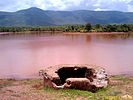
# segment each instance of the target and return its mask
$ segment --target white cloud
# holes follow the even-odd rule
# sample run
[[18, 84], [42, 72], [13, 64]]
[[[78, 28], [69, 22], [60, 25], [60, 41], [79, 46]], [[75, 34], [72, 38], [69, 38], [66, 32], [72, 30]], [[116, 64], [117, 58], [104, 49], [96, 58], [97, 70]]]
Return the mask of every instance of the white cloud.
[[106, 9], [96, 8], [95, 11], [107, 11], [109, 9]]
[[27, 8], [32, 7], [36, 7], [46, 10], [84, 10], [82, 9], [89, 10], [97, 10], [95, 11], [104, 10], [108, 10], [125, 11], [131, 11], [133, 12], [132, 6], [133, 4], [133, 0], [0, 0], [0, 10], [7, 11], [16, 11], [18, 10]]
[[102, 9], [109, 10], [123, 11], [127, 11], [128, 6], [127, 8], [127, 2], [126, 4], [127, 0], [126, 2], [123, 0], [116, 0], [118, 1], [114, 0], [109, 0], [111, 1], [103, 0], [98, 0], [97, 3], [96, 2], [93, 6], [97, 7], [96, 8], [95, 10], [99, 9], [102, 10]]
[[128, 10], [129, 12], [133, 12], [133, 5], [128, 5]]

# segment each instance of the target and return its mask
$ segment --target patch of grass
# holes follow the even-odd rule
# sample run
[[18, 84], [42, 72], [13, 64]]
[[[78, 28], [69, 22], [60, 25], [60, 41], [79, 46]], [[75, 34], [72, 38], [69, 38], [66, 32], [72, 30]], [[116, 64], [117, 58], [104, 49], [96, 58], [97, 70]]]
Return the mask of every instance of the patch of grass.
[[13, 84], [12, 83], [17, 80], [11, 79], [0, 79], [0, 88], [7, 87], [8, 86], [12, 86]]
[[112, 80], [118, 81], [122, 83], [123, 86], [124, 84], [127, 85], [131, 83], [133, 83], [133, 77], [131, 77], [123, 75], [115, 75], [117, 76], [112, 76], [111, 79]]
[[10, 96], [19, 97], [21, 96], [18, 94], [13, 94]]
[[46, 92], [51, 94], [52, 95], [56, 94], [57, 95], [61, 98], [65, 98], [64, 97], [68, 99], [69, 100], [76, 100], [78, 98], [82, 97], [82, 99], [93, 100], [111, 100], [108, 98], [116, 98], [112, 100], [121, 100], [120, 97], [127, 94], [133, 96], [132, 87], [133, 89], [133, 79], [132, 77], [122, 76], [112, 76], [110, 79], [117, 82], [117, 81], [122, 83], [120, 84], [109, 85], [108, 87], [100, 89], [95, 93], [94, 93], [87, 91], [78, 90], [72, 89], [62, 89], [56, 90], [51, 88], [45, 87], [43, 90]]
[[25, 79], [27, 80], [22, 80], [24, 84], [33, 84], [41, 82], [43, 80], [37, 79]]
[[83, 98], [81, 99], [85, 98], [83, 99], [94, 100], [101, 100], [108, 95], [106, 93], [107, 89], [101, 89], [99, 90], [95, 93], [94, 93], [87, 91], [72, 89], [62, 89], [56, 90], [51, 88], [45, 87], [44, 90], [46, 92], [48, 92], [54, 95], [55, 94], [61, 97], [62, 99], [62, 97], [66, 97], [66, 98], [71, 100], [81, 97]]
[[128, 76], [122, 75], [114, 75], [116, 76], [112, 76], [111, 79], [115, 80], [126, 81], [133, 81], [133, 78]]

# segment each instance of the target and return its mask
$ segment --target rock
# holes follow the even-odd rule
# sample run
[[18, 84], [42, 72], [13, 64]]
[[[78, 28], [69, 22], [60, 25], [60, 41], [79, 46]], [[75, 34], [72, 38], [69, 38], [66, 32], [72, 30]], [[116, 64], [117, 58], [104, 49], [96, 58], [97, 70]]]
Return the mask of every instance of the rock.
[[107, 73], [106, 73], [104, 68], [98, 66], [88, 65], [71, 65], [67, 64], [69, 65], [61, 65], [51, 66], [43, 70], [41, 70], [39, 71], [39, 75], [43, 76], [44, 84], [44, 86], [51, 87], [56, 89], [65, 88], [75, 89], [86, 90], [94, 92], [100, 88], [104, 88], [108, 86], [109, 80], [108, 75], [107, 77]]

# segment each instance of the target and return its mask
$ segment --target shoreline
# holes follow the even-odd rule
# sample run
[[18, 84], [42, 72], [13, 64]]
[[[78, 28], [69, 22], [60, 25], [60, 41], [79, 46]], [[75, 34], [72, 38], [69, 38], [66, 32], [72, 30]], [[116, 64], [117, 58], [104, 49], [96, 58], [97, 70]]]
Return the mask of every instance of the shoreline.
[[[66, 34], [67, 35], [67, 34], [74, 34], [74, 35], [80, 34], [80, 35], [83, 34], [83, 35], [93, 35], [94, 34], [94, 35], [97, 35], [100, 34], [101, 35], [102, 34], [106, 35], [106, 34], [117, 34], [118, 35], [118, 34], [130, 34], [130, 33], [133, 33], [133, 32], [60, 32], [60, 31], [55, 31], [53, 32], [53, 31], [22, 31], [22, 32], [0, 32], [0, 35], [8, 35], [8, 34], [11, 35], [11, 34], [14, 34], [14, 35], [17, 34], [18, 35], [19, 33], [24, 33], [25, 34], [25, 33], [29, 33], [29, 34], [31, 33], [31, 34], [37, 33], [38, 34], [38, 33], [43, 33], [44, 35], [45, 33], [48, 34], [49, 33], [50, 34], [50, 33], [60, 33], [60, 34]], [[18, 34], [17, 33], [18, 33]]]
[[68, 35], [120, 35], [129, 34], [133, 33], [133, 32], [85, 32], [87, 33], [83, 32], [84, 33], [78, 32], [63, 32], [63, 34]]

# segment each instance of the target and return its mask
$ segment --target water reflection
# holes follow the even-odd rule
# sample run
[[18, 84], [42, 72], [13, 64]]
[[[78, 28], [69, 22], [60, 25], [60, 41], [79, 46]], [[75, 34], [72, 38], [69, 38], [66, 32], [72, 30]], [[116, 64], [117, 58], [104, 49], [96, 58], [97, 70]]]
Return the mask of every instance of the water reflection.
[[93, 34], [66, 34], [65, 36], [69, 37], [71, 40], [75, 40], [79, 39], [83, 41], [90, 42], [96, 40], [103, 40], [107, 41], [114, 40], [119, 39], [117, 40], [126, 39], [132, 39], [133, 37], [133, 33], [125, 33], [121, 34], [123, 33], [119, 34], [114, 33], [116, 34], [95, 34], [91, 33]]
[[6, 32], [0, 33], [0, 39], [27, 39], [39, 37], [51, 36], [60, 35], [63, 33], [59, 32], [45, 32], [41, 31], [43, 32], [35, 31], [31, 31], [27, 32]]
[[116, 39], [124, 39], [133, 38], [133, 34], [131, 33], [126, 33], [124, 34], [108, 34], [100, 35], [96, 35], [97, 38], [109, 40]]
[[[85, 36], [87, 42], [88, 40], [88, 42], [91, 41], [91, 38], [96, 37], [94, 38], [101, 39], [111, 40], [114, 39], [124, 39], [133, 38], [133, 33], [129, 32], [131, 33], [111, 33], [113, 34], [109, 33], [98, 34], [92, 33], [88, 34], [82, 33], [84, 34], [80, 33], [82, 34], [72, 34], [74, 33], [70, 34], [65, 34], [64, 36], [71, 38], [73, 40], [78, 38], [82, 36]], [[15, 39], [19, 38], [26, 39], [24, 38], [28, 39], [27, 38], [39, 37], [48, 36], [52, 36], [63, 35], [63, 33], [59, 32], [42, 32], [44, 31], [40, 32], [38, 32], [32, 31], [34, 32], [30, 31], [32, 32], [16, 32], [2, 33], [0, 35], [0, 39], [8, 39], [17, 38]]]

